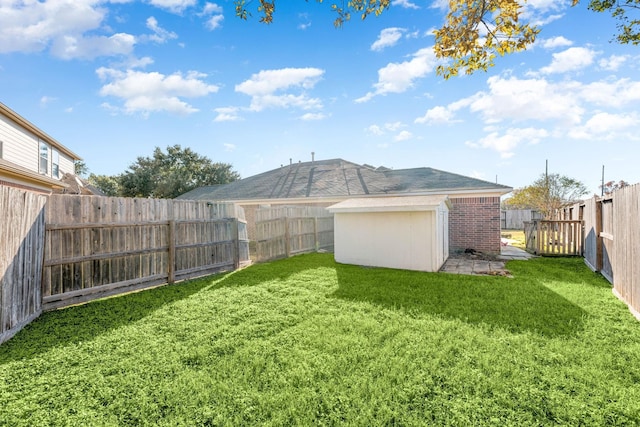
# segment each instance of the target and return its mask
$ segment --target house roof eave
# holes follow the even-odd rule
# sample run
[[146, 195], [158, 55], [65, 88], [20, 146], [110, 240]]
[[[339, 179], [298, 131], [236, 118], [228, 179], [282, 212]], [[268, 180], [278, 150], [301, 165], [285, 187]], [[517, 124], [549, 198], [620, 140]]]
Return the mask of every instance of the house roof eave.
[[12, 121], [31, 132], [43, 140], [49, 143], [61, 152], [72, 158], [74, 160], [82, 160], [82, 158], [49, 135], [2, 103], [0, 101], [0, 113]]

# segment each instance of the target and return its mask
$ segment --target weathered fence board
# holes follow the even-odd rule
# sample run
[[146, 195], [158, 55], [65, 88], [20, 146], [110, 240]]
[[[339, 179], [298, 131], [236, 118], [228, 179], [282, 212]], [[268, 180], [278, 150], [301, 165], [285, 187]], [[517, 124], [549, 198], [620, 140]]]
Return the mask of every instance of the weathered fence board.
[[333, 215], [324, 208], [314, 207], [283, 206], [271, 208], [261, 208], [256, 211], [256, 260], [263, 261], [285, 257], [297, 254], [316, 251], [320, 249], [331, 250], [333, 246]]
[[237, 268], [248, 262], [248, 242], [241, 232], [244, 225], [242, 211], [233, 204], [171, 200], [58, 195], [50, 196], [46, 209], [46, 227], [43, 284], [43, 309], [50, 309], [86, 301], [105, 296]]
[[627, 303], [636, 315], [640, 315], [640, 190], [640, 184], [614, 191], [612, 199], [611, 208], [613, 244], [612, 269], [612, 280], [615, 291], [619, 297]]
[[45, 226], [44, 208], [47, 198], [45, 196], [0, 185], [0, 343], [6, 341], [42, 312], [41, 297], [41, 285], [43, 250], [43, 242]]
[[571, 220], [555, 221], [537, 220], [525, 224], [525, 237], [527, 250], [535, 254], [544, 255], [582, 256], [583, 252], [583, 225], [581, 220]]
[[536, 211], [529, 209], [523, 210], [501, 210], [501, 229], [506, 230], [520, 230], [524, 229], [524, 225], [526, 222], [530, 222], [534, 220], [542, 219], [542, 214]]

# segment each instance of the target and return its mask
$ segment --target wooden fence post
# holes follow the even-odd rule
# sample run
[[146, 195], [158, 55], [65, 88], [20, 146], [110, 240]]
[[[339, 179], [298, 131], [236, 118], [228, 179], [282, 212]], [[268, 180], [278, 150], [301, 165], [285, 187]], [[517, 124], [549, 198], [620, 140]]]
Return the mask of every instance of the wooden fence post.
[[318, 230], [318, 216], [314, 217], [314, 246], [316, 251], [320, 250], [319, 249]]
[[290, 236], [289, 223], [289, 219], [286, 215], [284, 218], [285, 228], [285, 237], [284, 235], [285, 241], [285, 248], [286, 258], [290, 257]]
[[603, 237], [600, 235], [603, 229], [602, 218], [602, 201], [597, 201], [595, 205], [595, 224], [596, 258], [596, 264], [595, 266], [597, 271], [601, 271], [603, 268]]
[[167, 279], [168, 284], [173, 284], [175, 281], [176, 248], [175, 233], [175, 219], [170, 219], [168, 223], [168, 281]]
[[232, 225], [232, 246], [233, 258], [234, 270], [238, 270], [240, 265], [240, 250], [239, 245], [240, 243], [239, 238], [239, 234], [238, 217], [233, 218]]

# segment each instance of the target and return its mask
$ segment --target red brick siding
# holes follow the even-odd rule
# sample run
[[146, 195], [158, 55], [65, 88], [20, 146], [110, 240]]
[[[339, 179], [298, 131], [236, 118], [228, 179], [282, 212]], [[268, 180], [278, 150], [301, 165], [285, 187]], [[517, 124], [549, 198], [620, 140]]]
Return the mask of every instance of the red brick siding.
[[500, 197], [468, 197], [466, 198], [450, 198], [452, 208], [449, 213], [449, 240], [450, 252], [462, 251], [469, 249], [490, 253], [500, 253]]

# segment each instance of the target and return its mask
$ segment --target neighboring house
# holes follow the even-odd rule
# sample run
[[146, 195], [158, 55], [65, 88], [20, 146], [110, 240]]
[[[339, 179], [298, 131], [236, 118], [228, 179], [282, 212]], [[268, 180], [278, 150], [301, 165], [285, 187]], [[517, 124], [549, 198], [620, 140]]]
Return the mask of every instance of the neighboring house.
[[299, 205], [328, 207], [342, 201], [360, 197], [424, 196], [435, 195], [447, 196], [451, 206], [449, 213], [449, 247], [452, 252], [468, 249], [494, 253], [500, 253], [500, 197], [512, 191], [510, 187], [456, 174], [425, 167], [421, 168], [394, 170], [388, 168], [357, 164], [340, 159], [294, 163], [260, 174], [223, 185], [200, 187], [178, 197], [179, 199], [194, 200], [233, 201], [244, 208], [247, 221], [249, 237], [253, 238], [254, 213], [258, 207], [268, 205]]
[[48, 194], [55, 190], [60, 192], [69, 186], [60, 180], [66, 173], [74, 174], [74, 161], [81, 160], [79, 156], [2, 103], [0, 103], [0, 185], [10, 186]]

